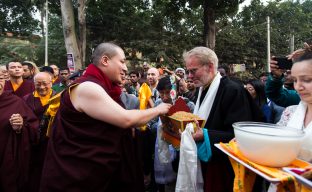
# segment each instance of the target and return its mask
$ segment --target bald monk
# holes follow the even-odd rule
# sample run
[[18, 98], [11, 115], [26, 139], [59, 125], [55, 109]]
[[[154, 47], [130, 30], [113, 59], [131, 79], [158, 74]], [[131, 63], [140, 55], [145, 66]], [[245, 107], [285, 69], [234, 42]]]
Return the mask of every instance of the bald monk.
[[158, 107], [146, 110], [125, 110], [120, 99], [121, 91], [119, 84], [122, 82], [122, 76], [123, 68], [126, 64], [124, 51], [117, 45], [110, 43], [101, 43], [95, 50], [93, 54], [93, 64], [89, 65], [84, 75], [74, 82], [70, 88], [62, 93], [61, 104], [55, 119], [51, 136], [49, 142], [41, 180], [40, 191], [44, 192], [63, 191], [73, 191], [78, 192], [91, 191], [95, 192], [116, 191], [139, 192], [144, 190], [142, 177], [138, 177], [133, 155], [128, 152], [133, 145], [131, 144], [132, 140], [131, 127], [137, 127], [144, 124], [155, 117], [162, 114], [166, 114], [171, 106], [170, 104], [159, 105]]
[[39, 124], [38, 120], [22, 99], [11, 93], [4, 91], [4, 74], [0, 70], [0, 142], [0, 192], [18, 192], [24, 190], [28, 179], [29, 169], [30, 149], [32, 144], [36, 143], [37, 139], [37, 128]]
[[22, 98], [25, 95], [34, 91], [34, 85], [32, 81], [27, 80], [23, 80], [23, 73], [24, 73], [22, 64], [19, 62], [9, 62], [6, 66], [7, 69], [9, 74], [10, 80], [8, 81], [6, 81], [4, 88], [5, 91], [10, 91], [14, 94]]
[[47, 127], [48, 123], [48, 120], [44, 113], [47, 109], [49, 105], [48, 104], [49, 99], [57, 93], [52, 90], [52, 77], [50, 73], [46, 72], [38, 72], [34, 77], [35, 92], [28, 94], [23, 98], [27, 104], [35, 114], [40, 122], [39, 130], [40, 142], [39, 144], [32, 147], [32, 156], [31, 160], [30, 169], [32, 170], [29, 179], [29, 185], [27, 189], [30, 192], [38, 192], [39, 190], [41, 175], [47, 144], [48, 139], [46, 136]]
[[6, 80], [9, 80], [10, 79], [9, 76], [8, 71], [6, 67], [6, 65], [0, 65], [0, 72], [1, 70], [4, 75], [4, 79]]

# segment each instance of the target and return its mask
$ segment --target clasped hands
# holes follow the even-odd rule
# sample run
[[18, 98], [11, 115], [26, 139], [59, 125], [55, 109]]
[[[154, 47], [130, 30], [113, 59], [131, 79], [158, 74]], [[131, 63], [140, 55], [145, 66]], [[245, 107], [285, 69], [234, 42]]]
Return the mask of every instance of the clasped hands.
[[11, 125], [13, 129], [16, 133], [21, 133], [21, 130], [23, 126], [23, 119], [21, 115], [19, 114], [12, 114], [9, 120]]

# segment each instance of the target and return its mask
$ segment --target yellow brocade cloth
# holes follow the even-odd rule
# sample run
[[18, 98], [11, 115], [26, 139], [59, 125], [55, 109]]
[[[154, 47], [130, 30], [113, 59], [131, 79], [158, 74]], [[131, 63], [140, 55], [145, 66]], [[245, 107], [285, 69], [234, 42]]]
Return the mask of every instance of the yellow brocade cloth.
[[[59, 93], [55, 95], [51, 98], [50, 97], [49, 102], [48, 100], [49, 106], [45, 113], [46, 116], [50, 116], [50, 119], [48, 125], [46, 136], [49, 137], [51, 136], [52, 129], [52, 125], [57, 112], [60, 106], [61, 96], [64, 90]], [[78, 83], [71, 85], [68, 89], [70, 94], [72, 88], [76, 87], [79, 84]]]
[[59, 108], [60, 104], [61, 94], [63, 92], [61, 92], [52, 97], [49, 101], [49, 106], [45, 113], [45, 115], [50, 116], [50, 119], [48, 125], [46, 136], [49, 137], [51, 136], [52, 126], [52, 124], [54, 120], [56, 114]]
[[[145, 83], [143, 83], [139, 90], [139, 94], [138, 98], [140, 103], [140, 110], [143, 110], [147, 108], [149, 99], [151, 98], [152, 94], [152, 92], [148, 85]], [[146, 125], [141, 127], [141, 130], [144, 131], [146, 130]]]
[[[304, 186], [298, 183], [293, 176], [287, 173], [280, 168], [269, 167], [260, 165], [253, 162], [244, 157], [238, 148], [236, 141], [233, 140], [226, 144], [220, 143], [221, 147], [228, 152], [250, 166], [260, 171], [270, 177], [276, 178], [280, 181], [277, 186], [277, 192], [284, 192], [288, 191], [293, 192], [307, 192], [311, 190]], [[229, 158], [235, 174], [235, 177], [233, 187], [233, 192], [251, 192], [253, 187], [254, 182], [257, 174], [250, 170], [235, 160], [230, 157]], [[300, 168], [304, 168], [310, 166], [310, 164], [306, 162], [296, 159], [288, 166], [291, 167]]]
[[34, 92], [34, 97], [35, 97], [39, 98], [42, 105], [43, 106], [47, 105], [51, 96], [52, 92], [52, 88], [49, 93], [45, 96], [42, 97], [42, 95], [41, 97], [37, 91]]

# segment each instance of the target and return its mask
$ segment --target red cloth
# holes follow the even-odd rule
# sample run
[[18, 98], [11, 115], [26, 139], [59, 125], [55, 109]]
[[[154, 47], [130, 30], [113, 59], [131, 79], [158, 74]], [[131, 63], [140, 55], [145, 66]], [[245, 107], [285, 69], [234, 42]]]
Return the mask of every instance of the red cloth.
[[100, 82], [97, 82], [103, 87], [105, 87], [105, 91], [118, 103], [120, 103], [120, 101], [121, 89], [119, 85], [112, 83], [110, 79], [108, 79], [102, 71], [97, 67], [93, 64], [90, 64], [87, 69], [85, 73], [81, 78], [76, 81], [79, 82], [86, 80], [84, 79], [87, 78], [92, 79], [96, 79]]
[[[23, 191], [28, 180], [29, 168], [29, 163], [31, 152], [31, 145], [37, 141], [37, 128], [39, 124], [38, 120], [22, 99], [11, 93], [7, 92], [3, 92], [0, 96], [0, 164], [0, 192], [12, 192]], [[9, 122], [10, 117], [14, 113], [18, 113], [22, 116], [24, 120], [24, 125], [21, 134], [16, 134], [13, 130]]]
[[[70, 100], [69, 92], [65, 91], [62, 95], [60, 107], [56, 116], [48, 146], [46, 157], [42, 174], [40, 192], [67, 191], [83, 192], [87, 191], [100, 192], [108, 191], [121, 192], [125, 191], [132, 192], [137, 192], [144, 191], [143, 174], [140, 168], [137, 164], [138, 160], [136, 155], [138, 152], [136, 146], [136, 141], [132, 140], [131, 129], [122, 129], [110, 124], [94, 119], [86, 114], [78, 111], [74, 108]], [[82, 83], [86, 81], [90, 81], [99, 84], [111, 96], [121, 105], [120, 96], [120, 88], [115, 85], [100, 71], [94, 65], [90, 65], [85, 75], [75, 82]]]
[[6, 81], [5, 84], [4, 89], [5, 91], [9, 91], [21, 98], [26, 95], [33, 92], [35, 90], [33, 81], [29, 80], [23, 80], [23, 83], [19, 86], [17, 90], [15, 92], [10, 81]]

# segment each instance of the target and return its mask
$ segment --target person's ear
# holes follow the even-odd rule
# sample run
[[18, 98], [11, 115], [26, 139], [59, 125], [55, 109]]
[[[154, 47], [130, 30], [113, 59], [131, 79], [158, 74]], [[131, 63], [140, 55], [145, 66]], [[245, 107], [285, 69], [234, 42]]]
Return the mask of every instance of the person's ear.
[[108, 62], [109, 60], [108, 56], [104, 55], [101, 57], [101, 64], [105, 65], [103, 66], [108, 66]]

